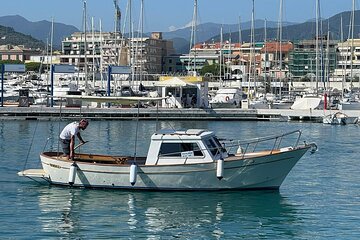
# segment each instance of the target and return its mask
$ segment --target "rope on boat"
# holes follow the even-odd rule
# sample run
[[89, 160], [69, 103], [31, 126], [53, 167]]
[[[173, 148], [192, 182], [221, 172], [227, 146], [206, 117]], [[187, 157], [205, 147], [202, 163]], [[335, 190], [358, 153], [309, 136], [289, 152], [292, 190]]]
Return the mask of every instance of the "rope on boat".
[[39, 122], [37, 119], [34, 131], [32, 138], [27, 154], [23, 169], [23, 171], [25, 170], [27, 163], [27, 162], [29, 158], [30, 153], [34, 140], [37, 129], [38, 123]]
[[[26, 176], [27, 178], [39, 184], [41, 184], [43, 183], [35, 178], [28, 176]], [[47, 178], [41, 178], [44, 180], [49, 183], [50, 183], [50, 180]]]

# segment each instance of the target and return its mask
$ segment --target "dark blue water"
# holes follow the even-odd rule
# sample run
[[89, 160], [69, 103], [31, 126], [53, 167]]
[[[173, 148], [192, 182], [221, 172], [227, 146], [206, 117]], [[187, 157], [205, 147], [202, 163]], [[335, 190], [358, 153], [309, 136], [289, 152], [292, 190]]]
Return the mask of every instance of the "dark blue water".
[[[182, 239], [360, 239], [360, 153], [359, 138], [360, 128], [356, 126], [330, 126], [314, 123], [237, 122], [189, 122], [160, 122], [161, 127], [170, 128], [207, 128], [216, 131], [219, 137], [237, 139], [259, 137], [299, 129], [303, 130], [303, 139], [318, 144], [320, 150], [314, 155], [306, 154], [294, 168], [278, 191], [222, 192], [140, 192], [80, 189], [42, 185], [17, 176], [17, 172], [25, 168], [37, 168], [41, 165], [38, 156], [47, 142], [46, 149], [57, 149], [57, 137], [60, 130], [66, 123], [53, 121], [0, 121], [0, 239], [7, 239]], [[95, 153], [128, 154], [133, 155], [135, 151], [135, 141], [136, 121], [92, 121], [83, 135], [84, 140], [91, 140], [80, 151], [90, 151]], [[156, 128], [154, 122], [140, 122], [138, 132], [137, 155], [146, 155], [149, 138]]]

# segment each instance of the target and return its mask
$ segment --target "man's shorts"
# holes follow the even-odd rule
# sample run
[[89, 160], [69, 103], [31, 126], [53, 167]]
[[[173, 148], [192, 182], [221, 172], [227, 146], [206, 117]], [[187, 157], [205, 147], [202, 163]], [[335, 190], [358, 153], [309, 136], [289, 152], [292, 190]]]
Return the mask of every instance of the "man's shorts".
[[61, 139], [60, 137], [60, 141], [63, 151], [63, 153], [67, 155], [70, 155], [70, 140], [66, 139]]

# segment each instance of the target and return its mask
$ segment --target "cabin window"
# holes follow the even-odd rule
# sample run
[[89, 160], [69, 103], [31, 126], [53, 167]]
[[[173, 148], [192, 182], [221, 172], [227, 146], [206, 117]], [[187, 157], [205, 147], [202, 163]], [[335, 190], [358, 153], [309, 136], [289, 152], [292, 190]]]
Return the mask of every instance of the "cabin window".
[[226, 152], [226, 150], [220, 142], [217, 137], [214, 137], [213, 139], [215, 142], [219, 147], [222, 153], [223, 151], [223, 153]]
[[203, 154], [199, 147], [196, 143], [162, 143], [159, 154], [160, 157], [191, 157], [195, 156], [196, 157], [203, 156]]
[[216, 155], [219, 153], [218, 147], [215, 142], [211, 139], [206, 139], [205, 142], [206, 145], [212, 154], [213, 155], [215, 156]]

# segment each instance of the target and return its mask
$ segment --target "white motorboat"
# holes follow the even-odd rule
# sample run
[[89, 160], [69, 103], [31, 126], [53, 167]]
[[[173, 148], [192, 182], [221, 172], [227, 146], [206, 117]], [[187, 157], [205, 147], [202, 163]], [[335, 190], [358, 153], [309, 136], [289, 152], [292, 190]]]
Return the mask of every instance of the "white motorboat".
[[[92, 153], [76, 154], [74, 161], [63, 158], [61, 152], [43, 152], [40, 156], [43, 169], [31, 169], [19, 172], [20, 176], [41, 179], [50, 184], [78, 187], [145, 190], [184, 190], [188, 191], [211, 190], [226, 190], [267, 189], [278, 189], [290, 171], [298, 161], [310, 148], [313, 152], [317, 146], [313, 143], [299, 145], [301, 132], [295, 131], [286, 134], [246, 141], [227, 141], [221, 142], [212, 131], [195, 129], [178, 131], [172, 130], [161, 130], [152, 135], [148, 153], [146, 157], [128, 156], [119, 156], [99, 155]], [[288, 138], [294, 141], [294, 145], [280, 146]], [[264, 144], [263, 149], [260, 144]]]
[[306, 96], [299, 98], [295, 99], [295, 102], [291, 105], [291, 109], [296, 110], [300, 110], [319, 109], [323, 109], [322, 100], [322, 98], [317, 96], [309, 95], [310, 96]]
[[343, 111], [346, 110], [360, 110], [360, 101], [357, 100], [353, 98], [345, 98], [341, 100], [338, 106], [339, 110]]
[[239, 108], [243, 99], [246, 99], [246, 95], [238, 88], [220, 88], [216, 93], [214, 97], [209, 101], [211, 108]]
[[268, 99], [264, 98], [260, 98], [258, 99], [253, 99], [249, 101], [249, 108], [254, 109], [270, 109], [271, 107], [271, 103], [266, 100]]
[[324, 124], [339, 125], [355, 124], [358, 123], [358, 117], [350, 117], [347, 115], [341, 112], [335, 112], [337, 113], [330, 114], [323, 117], [323, 122]]
[[285, 98], [280, 100], [274, 99], [275, 100], [271, 102], [271, 109], [290, 109], [293, 104], [294, 104], [294, 101], [292, 99], [288, 98]]

